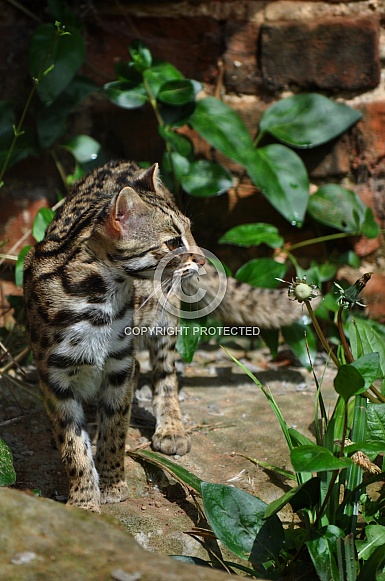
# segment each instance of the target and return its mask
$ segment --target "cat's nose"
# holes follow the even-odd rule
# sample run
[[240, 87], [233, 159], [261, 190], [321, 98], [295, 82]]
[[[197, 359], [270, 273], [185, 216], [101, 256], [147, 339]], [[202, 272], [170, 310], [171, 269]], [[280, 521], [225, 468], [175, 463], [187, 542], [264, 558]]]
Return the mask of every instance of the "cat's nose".
[[203, 254], [196, 254], [192, 255], [192, 261], [196, 263], [199, 266], [204, 266], [205, 262], [206, 262], [205, 258]]

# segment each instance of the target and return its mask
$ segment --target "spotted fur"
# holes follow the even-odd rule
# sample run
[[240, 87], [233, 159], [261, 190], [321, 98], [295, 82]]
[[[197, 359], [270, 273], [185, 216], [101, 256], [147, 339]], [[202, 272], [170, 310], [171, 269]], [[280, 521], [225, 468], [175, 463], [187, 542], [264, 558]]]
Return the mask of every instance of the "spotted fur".
[[[136, 326], [166, 328], [177, 327], [179, 317], [159, 305], [159, 299], [154, 292], [153, 274], [162, 259], [168, 259], [165, 286], [170, 303], [178, 308], [178, 299], [172, 290], [177, 282], [193, 295], [197, 280], [196, 273], [204, 260], [191, 234], [189, 220], [178, 210], [170, 194], [157, 178], [157, 166], [142, 171], [133, 163], [113, 162], [96, 170], [77, 183], [47, 230], [44, 240], [32, 247], [25, 260], [24, 277], [24, 292], [27, 315], [27, 329], [38, 370], [47, 410], [53, 424], [54, 435], [69, 481], [68, 503], [98, 512], [102, 502], [118, 502], [126, 498], [128, 493], [124, 470], [125, 444], [130, 415], [131, 402], [138, 372], [133, 334], [126, 331]], [[157, 333], [145, 337], [153, 369], [153, 408], [156, 421], [153, 448], [167, 454], [185, 454], [191, 446], [182, 424], [175, 367], [175, 349], [176, 335]], [[298, 317], [298, 310], [289, 311], [278, 302], [282, 294], [250, 287], [230, 279], [224, 301], [218, 306], [218, 315], [227, 323], [278, 327]], [[98, 407], [98, 432], [96, 455], [93, 459], [90, 440], [86, 430], [83, 403], [94, 400]], [[207, 265], [207, 275], [198, 283], [206, 289], [205, 302], [210, 300], [219, 275]]]

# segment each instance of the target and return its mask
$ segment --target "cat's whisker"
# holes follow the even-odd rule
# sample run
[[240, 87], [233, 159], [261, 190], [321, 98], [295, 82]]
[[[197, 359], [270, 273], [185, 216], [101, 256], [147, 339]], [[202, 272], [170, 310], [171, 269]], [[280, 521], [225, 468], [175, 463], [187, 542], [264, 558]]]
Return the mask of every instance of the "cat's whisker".
[[173, 276], [172, 284], [167, 293], [162, 303], [159, 301], [158, 305], [162, 306], [162, 310], [160, 314], [162, 316], [165, 310], [166, 310], [166, 306], [169, 301], [169, 298], [172, 294], [179, 286], [180, 289], [181, 277], [182, 276], [174, 274], [174, 278]]
[[157, 286], [134, 312], [134, 315], [138, 313], [147, 303], [150, 299], [154, 297], [162, 288], [164, 286], [168, 285], [168, 283], [172, 280], [172, 276], [171, 276], [166, 279], [165, 280], [160, 282], [158, 286]]

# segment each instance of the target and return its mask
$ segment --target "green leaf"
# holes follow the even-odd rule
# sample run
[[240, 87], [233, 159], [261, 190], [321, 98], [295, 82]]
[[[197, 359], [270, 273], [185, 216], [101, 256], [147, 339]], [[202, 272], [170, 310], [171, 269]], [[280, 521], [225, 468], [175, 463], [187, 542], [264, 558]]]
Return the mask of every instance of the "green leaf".
[[309, 509], [315, 506], [319, 503], [320, 495], [320, 481], [319, 477], [313, 477], [302, 485], [297, 486], [290, 490], [282, 496], [269, 504], [265, 513], [265, 519], [279, 512], [286, 504], [290, 504], [294, 513], [305, 508]]
[[329, 280], [335, 276], [337, 269], [336, 265], [331, 263], [326, 262], [322, 264], [317, 264], [313, 260], [310, 268], [304, 269], [298, 266], [296, 274], [300, 278], [304, 278], [305, 275], [307, 280], [310, 284], [314, 284], [320, 288], [322, 283]]
[[356, 540], [356, 546], [358, 553], [358, 559], [368, 560], [377, 547], [382, 546], [385, 554], [385, 527], [380, 525], [369, 525], [365, 527], [366, 540], [360, 541], [362, 540]]
[[344, 232], [363, 232], [365, 228], [367, 237], [374, 237], [378, 235], [379, 231], [378, 225], [374, 222], [373, 213], [363, 203], [355, 192], [346, 189], [336, 184], [326, 184], [318, 189], [317, 192], [310, 197], [308, 205], [308, 212], [312, 217], [323, 224], [330, 226]]
[[377, 441], [379, 440], [373, 441], [366, 440], [361, 442], [356, 442], [344, 448], [345, 453], [349, 455], [354, 453], [357, 451], [361, 451], [365, 454], [370, 455], [374, 454], [378, 455], [380, 453], [385, 451], [385, 441]]
[[361, 224], [361, 230], [363, 235], [370, 239], [378, 236], [380, 232], [380, 228], [374, 217], [373, 210], [367, 206], [365, 213], [364, 218]]
[[174, 152], [175, 152], [191, 161], [193, 156], [193, 145], [190, 139], [174, 130], [168, 126], [159, 126], [158, 131], [162, 138], [170, 145]]
[[180, 325], [182, 332], [177, 337], [176, 348], [178, 352], [184, 360], [189, 363], [193, 360], [193, 357], [201, 338], [201, 326], [198, 319], [184, 319], [180, 318]]
[[12, 453], [9, 447], [5, 441], [0, 438], [0, 486], [11, 486], [16, 480], [16, 475], [13, 464], [13, 458]]
[[371, 440], [384, 443], [385, 441], [385, 403], [381, 404], [375, 404], [369, 402], [367, 412], [367, 438]]
[[381, 377], [385, 378], [385, 336], [382, 331], [382, 327], [376, 327], [375, 322], [363, 319], [356, 318], [349, 323], [349, 335], [353, 357], [357, 360], [360, 356], [376, 352], [379, 354], [379, 359], [381, 371]]
[[37, 116], [37, 131], [40, 145], [43, 149], [49, 147], [56, 141], [66, 132], [67, 128], [68, 115], [75, 105], [87, 96], [95, 91], [98, 87], [86, 78], [76, 76], [66, 88], [58, 97], [53, 104], [40, 110]]
[[214, 97], [208, 97], [198, 101], [195, 111], [190, 123], [195, 130], [209, 143], [228, 157], [236, 161], [247, 167], [249, 160], [249, 155], [254, 149], [251, 138], [241, 118], [228, 105]]
[[229, 190], [233, 184], [233, 179], [231, 173], [223, 166], [215, 162], [208, 160], [199, 160], [191, 163], [187, 174], [181, 176], [180, 181], [184, 190], [191, 195], [197, 197], [211, 197], [223, 194]]
[[190, 169], [190, 163], [188, 159], [182, 155], [173, 151], [171, 154], [167, 156], [168, 160], [171, 160], [172, 167], [172, 171], [175, 175], [178, 181], [181, 182], [183, 178], [187, 175]]
[[147, 450], [132, 450], [128, 454], [135, 459], [143, 459], [153, 464], [158, 467], [162, 468], [173, 475], [177, 480], [188, 486], [200, 494], [202, 482], [199, 478], [189, 471], [181, 466], [173, 462], [163, 455]]
[[378, 352], [372, 352], [362, 356], [355, 360], [350, 365], [357, 369], [361, 375], [364, 379], [365, 383], [365, 389], [369, 389], [373, 382], [377, 379], [381, 377], [380, 358]]
[[141, 40], [137, 39], [131, 43], [129, 48], [129, 52], [135, 66], [138, 71], [142, 72], [151, 67], [153, 62], [152, 55], [150, 51], [144, 44]]
[[23, 247], [19, 254], [16, 262], [15, 271], [15, 283], [18, 287], [23, 285], [23, 277], [24, 261], [25, 257], [29, 250], [32, 246], [30, 245], [26, 245], [28, 246]]
[[296, 472], [318, 472], [341, 469], [345, 468], [353, 462], [348, 458], [336, 458], [331, 451], [323, 447], [315, 445], [306, 445], [293, 448], [291, 451], [291, 460], [293, 467]]
[[225, 244], [224, 243], [242, 246], [257, 246], [263, 243], [267, 244], [270, 248], [278, 248], [282, 246], [284, 241], [282, 237], [280, 236], [276, 227], [270, 224], [264, 223], [254, 223], [252, 224], [243, 224], [232, 228], [225, 233], [219, 240], [220, 243]]
[[374, 551], [361, 569], [356, 581], [367, 581], [372, 580], [379, 581], [383, 581], [383, 570], [385, 566], [385, 552], [383, 546], [378, 546]]
[[346, 401], [355, 395], [362, 393], [366, 390], [364, 379], [358, 370], [353, 366], [349, 364], [340, 366], [334, 379], [334, 390]]
[[306, 342], [307, 340], [311, 361], [314, 361], [317, 351], [317, 340], [310, 326], [300, 322], [295, 322], [289, 326], [282, 328], [282, 333], [284, 338], [302, 365], [307, 368], [310, 368], [311, 364], [309, 360], [309, 355], [306, 346]]
[[79, 164], [84, 164], [97, 159], [101, 151], [101, 144], [91, 137], [87, 135], [77, 135], [77, 136], [67, 141], [63, 147], [69, 151], [74, 157]]
[[53, 24], [41, 24], [35, 30], [31, 39], [29, 54], [29, 72], [34, 79], [38, 79], [37, 91], [42, 102], [46, 105], [50, 105], [64, 90], [68, 86], [83, 62], [85, 54], [84, 41], [81, 33], [76, 27], [68, 27], [69, 34], [60, 35]]
[[195, 93], [194, 86], [190, 80], [184, 79], [178, 80], [170, 80], [162, 84], [158, 92], [157, 99], [163, 103], [171, 105], [183, 105], [194, 101], [195, 97]]
[[270, 258], [261, 258], [259, 259], [253, 259], [242, 266], [237, 272], [235, 276], [236, 279], [254, 286], [266, 288], [276, 288], [280, 282], [275, 279], [281, 278], [285, 275], [287, 268], [285, 264], [277, 262]]
[[264, 329], [262, 339], [268, 348], [273, 359], [277, 357], [278, 352], [279, 340], [279, 331], [276, 329]]
[[344, 537], [344, 531], [333, 525], [329, 525], [319, 531], [313, 529], [312, 534], [313, 538], [305, 543], [307, 547], [318, 577], [322, 581], [341, 581], [339, 574], [335, 557], [337, 539]]
[[38, 212], [34, 220], [32, 228], [32, 234], [36, 241], [39, 242], [44, 238], [46, 228], [51, 222], [55, 214], [55, 212], [49, 208], [43, 206]]
[[143, 83], [135, 84], [129, 81], [114, 81], [104, 85], [104, 91], [109, 100], [119, 107], [130, 109], [140, 108], [146, 103], [148, 99], [146, 90]]
[[195, 110], [195, 102], [191, 102], [184, 105], [174, 106], [163, 104], [159, 107], [160, 114], [163, 122], [165, 125], [169, 125], [175, 127], [181, 127], [185, 125], [190, 123], [193, 114]]
[[234, 487], [218, 484], [203, 482], [201, 488], [205, 513], [212, 529], [217, 538], [223, 542], [226, 547], [239, 557], [243, 559], [248, 559], [254, 563], [262, 563], [276, 556], [282, 548], [284, 540], [284, 533], [282, 525], [276, 515], [266, 520], [264, 516], [267, 505], [259, 499], [245, 492]]
[[309, 93], [296, 95], [280, 100], [266, 110], [262, 117], [259, 128], [261, 134], [269, 133], [284, 143], [299, 148], [307, 148], [317, 146], [327, 142], [344, 132], [361, 118], [361, 113], [344, 104], [338, 103], [320, 94]]
[[177, 70], [174, 66], [167, 62], [162, 61], [158, 61], [156, 64], [145, 70], [143, 74], [145, 85], [147, 84], [153, 98], [157, 98], [159, 90], [164, 83], [175, 80], [181, 80], [184, 78], [181, 72]]
[[282, 214], [291, 224], [298, 227], [302, 225], [309, 198], [309, 183], [306, 169], [301, 159], [295, 152], [280, 144], [271, 144], [253, 151], [249, 156], [247, 170], [253, 182], [261, 191], [278, 212]]

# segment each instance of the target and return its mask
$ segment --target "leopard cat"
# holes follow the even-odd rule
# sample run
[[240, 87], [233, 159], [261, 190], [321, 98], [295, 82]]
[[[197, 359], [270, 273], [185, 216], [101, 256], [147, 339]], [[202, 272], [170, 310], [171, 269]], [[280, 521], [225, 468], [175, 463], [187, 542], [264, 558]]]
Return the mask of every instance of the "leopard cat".
[[[136, 337], [126, 330], [141, 327], [166, 329], [178, 327], [179, 296], [175, 289], [182, 287], [188, 295], [194, 295], [199, 285], [205, 292], [201, 304], [210, 304], [222, 275], [207, 264], [190, 231], [190, 221], [176, 206], [170, 193], [159, 180], [157, 164], [144, 171], [132, 162], [111, 162], [78, 181], [47, 229], [43, 240], [30, 249], [25, 260], [24, 273], [24, 293], [27, 317], [27, 331], [37, 367], [46, 408], [52, 422], [55, 441], [65, 467], [69, 483], [68, 504], [99, 512], [101, 503], [122, 501], [129, 495], [124, 468], [126, 436], [129, 424], [131, 402], [138, 375], [138, 366], [135, 359]], [[164, 332], [141, 337], [149, 351], [152, 368], [153, 410], [157, 426], [152, 440], [153, 448], [166, 454], [186, 454], [190, 448], [190, 440], [183, 426], [178, 399], [178, 385], [175, 367], [175, 346], [177, 335]], [[255, 288], [228, 278], [226, 294], [214, 314], [228, 324], [253, 324], [266, 328], [278, 328], [300, 317], [300, 307], [295, 305], [289, 310], [281, 292]], [[83, 406], [89, 400], [98, 405], [98, 429], [95, 459], [92, 453]], [[159, 285], [172, 309], [168, 309], [155, 291], [154, 274], [162, 261], [166, 262]], [[205, 276], [198, 276], [199, 269], [205, 269]]]

